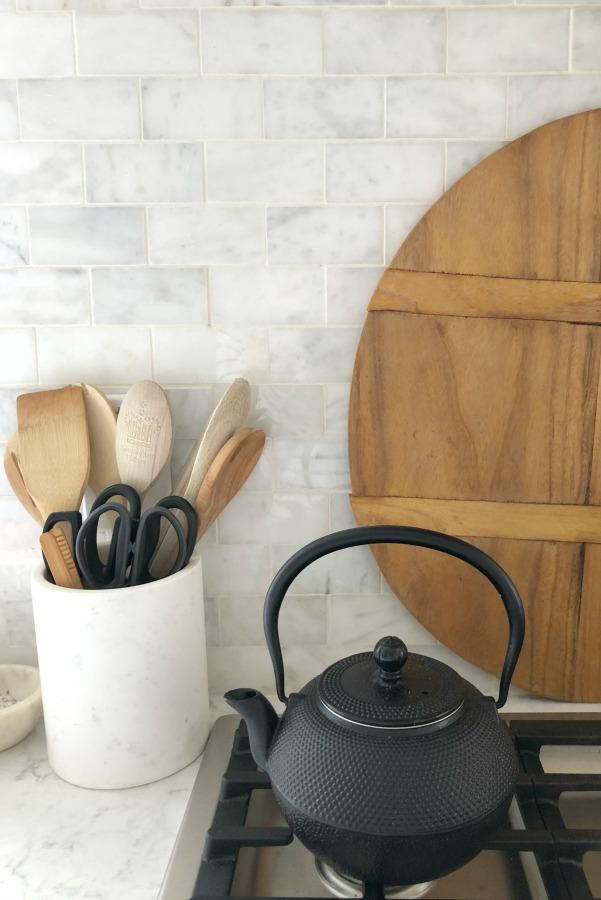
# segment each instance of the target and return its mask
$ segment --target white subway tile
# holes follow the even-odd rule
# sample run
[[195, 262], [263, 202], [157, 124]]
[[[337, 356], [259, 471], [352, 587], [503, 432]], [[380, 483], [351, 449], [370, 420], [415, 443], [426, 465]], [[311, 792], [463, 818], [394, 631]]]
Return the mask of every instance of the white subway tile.
[[[15, 496], [0, 497], [0, 543], [4, 554], [17, 553], [22, 553], [27, 550], [39, 549], [39, 542], [40, 526], [23, 508]], [[23, 661], [23, 649], [20, 647], [18, 662]]]
[[138, 4], [137, 0], [16, 0], [17, 9], [25, 11], [36, 10], [64, 10], [95, 11], [117, 9], [134, 9], [138, 8]]
[[[330, 492], [330, 523], [332, 531], [342, 530], [356, 526], [356, 521], [352, 509], [348, 492]], [[371, 559], [374, 559], [370, 552]], [[377, 588], [375, 592], [379, 592]]]
[[357, 325], [363, 323], [367, 312], [367, 308], [372, 295], [384, 271], [383, 267], [373, 267], [330, 267], [327, 271], [327, 320], [329, 324], [346, 324]]
[[210, 595], [227, 596], [260, 594], [264, 595], [271, 580], [271, 571], [268, 546], [244, 543], [240, 544], [224, 544], [214, 545], [203, 542], [203, 576], [205, 592]]
[[319, 267], [276, 268], [216, 267], [210, 273], [211, 295], [211, 319], [216, 324], [315, 324], [325, 321], [324, 283], [323, 272]]
[[265, 261], [265, 240], [263, 214], [259, 208], [215, 206], [190, 207], [156, 207], [149, 209], [149, 241], [151, 262], [159, 264], [259, 264]]
[[219, 9], [202, 11], [201, 16], [202, 67], [203, 74], [322, 74], [322, 38], [321, 15], [316, 12], [294, 11], [275, 9]]
[[173, 143], [143, 143], [134, 145], [122, 144], [89, 145], [84, 148], [87, 201], [94, 203], [126, 203], [199, 201], [203, 199], [203, 161], [202, 146], [195, 144]]
[[588, 9], [576, 8], [574, 14], [572, 56], [572, 71], [578, 71], [601, 72], [601, 9]]
[[330, 614], [328, 630], [328, 639], [331, 644], [344, 645], [360, 642], [365, 645], [366, 650], [371, 649], [380, 638], [387, 634], [399, 634], [403, 641], [409, 645], [433, 645], [437, 643], [436, 638], [429, 632], [409, 613], [396, 596], [390, 594], [362, 595], [338, 595], [330, 599]]
[[34, 330], [30, 328], [0, 328], [0, 383], [30, 385], [37, 381], [36, 347]]
[[19, 122], [17, 104], [17, 81], [6, 80], [0, 83], [0, 140], [7, 141], [13, 140], [19, 138]]
[[[319, 559], [303, 570], [295, 580], [290, 590], [290, 594], [299, 594], [308, 593], [332, 595], [341, 594], [372, 594], [380, 592], [380, 575], [370, 550], [366, 545], [338, 551]], [[276, 571], [300, 548], [300, 544], [291, 546], [274, 544], [272, 552], [274, 568]], [[329, 529], [313, 536], [315, 539], [331, 531]]]
[[[268, 693], [274, 689], [274, 681], [273, 670], [266, 645], [260, 646], [247, 646], [242, 654], [239, 646], [225, 647], [208, 647], [207, 655], [209, 690], [212, 696], [210, 701], [218, 703], [218, 714], [230, 713], [231, 709], [222, 698], [227, 690], [251, 684], [255, 689]], [[206, 574], [205, 555], [203, 551], [203, 574], [205, 582], [205, 592], [208, 592], [210, 586], [215, 580], [213, 570], [210, 581]], [[263, 583], [260, 591], [264, 595], [269, 583], [267, 580], [267, 584]], [[230, 593], [241, 594], [235, 588], [235, 581], [234, 590], [230, 583]], [[228, 563], [219, 563], [225, 567]]]
[[274, 444], [274, 454], [276, 485], [277, 489], [288, 489], [301, 488], [314, 489], [343, 488], [350, 489], [350, 482], [347, 440], [283, 440], [275, 439]]
[[387, 132], [388, 137], [447, 137], [504, 137], [507, 91], [505, 78], [478, 77], [426, 78], [389, 78], [387, 84], [387, 100], [386, 104]]
[[2, 14], [0, 33], [0, 77], [55, 76], [73, 75], [74, 71], [74, 53], [71, 14], [67, 12], [22, 14], [6, 12]]
[[230, 383], [237, 377], [244, 377], [252, 383], [268, 381], [268, 359], [267, 330], [259, 328], [232, 328], [170, 327], [166, 326], [154, 330], [154, 354], [156, 379], [162, 384], [205, 384], [218, 381]]
[[328, 74], [410, 74], [444, 72], [446, 27], [444, 10], [400, 10], [385, 9], [351, 10], [334, 9], [324, 13], [324, 71]]
[[442, 191], [444, 180], [444, 144], [436, 142], [421, 143], [401, 142], [358, 142], [351, 143], [327, 144], [326, 149], [326, 197], [328, 202], [431, 201], [437, 198]]
[[206, 149], [207, 181], [207, 200], [227, 202], [235, 201], [281, 203], [303, 203], [324, 202], [324, 147], [315, 143], [250, 142], [241, 143], [208, 143]]
[[37, 329], [38, 362], [41, 384], [58, 384], [81, 381], [105, 386], [130, 384], [138, 380], [152, 378], [150, 336], [149, 328], [132, 326], [126, 329], [116, 329], [112, 327], [95, 326], [91, 327], [42, 327]]
[[198, 70], [198, 38], [196, 12], [192, 10], [133, 10], [129, 11], [79, 12], [75, 14], [79, 72], [86, 74], [196, 74]]
[[186, 440], [195, 441], [203, 431], [209, 419], [214, 407], [212, 399], [212, 391], [210, 387], [197, 387], [190, 389], [171, 389], [166, 391], [170, 407], [172, 411], [174, 424], [174, 436], [177, 441]]
[[92, 270], [92, 288], [94, 321], [99, 324], [173, 324], [206, 324], [208, 316], [207, 305], [206, 273], [201, 269], [153, 268], [104, 268]]
[[91, 139], [135, 139], [139, 137], [138, 85], [134, 79], [89, 78], [85, 79], [66, 78], [62, 79], [24, 79], [19, 82], [19, 102], [22, 136], [26, 139], [86, 140]]
[[429, 209], [429, 205], [419, 204], [412, 205], [389, 205], [386, 209], [386, 264], [390, 262], [403, 242], [417, 223]]
[[601, 75], [550, 75], [548, 76], [535, 76], [513, 77], [509, 79], [509, 92], [508, 137], [512, 139], [554, 119], [584, 111], [601, 106]]
[[18, 426], [16, 414], [16, 399], [19, 394], [23, 392], [23, 388], [8, 388], [4, 386], [0, 388], [0, 440], [5, 441], [17, 430]]
[[142, 80], [142, 103], [144, 136], [148, 139], [233, 139], [258, 138], [262, 136], [262, 95], [261, 78], [223, 77], [206, 76], [201, 78], [151, 78]]
[[327, 439], [332, 439], [348, 441], [348, 421], [350, 394], [350, 383], [342, 383], [340, 384], [325, 384], [325, 393], [326, 433]]
[[28, 263], [30, 258], [27, 218], [27, 214], [25, 208], [14, 208], [2, 207], [0, 211], [0, 266], [19, 266]]
[[354, 139], [383, 137], [384, 123], [383, 79], [335, 78], [319, 78], [283, 79], [267, 79], [265, 83], [265, 134], [267, 138], [282, 139], [350, 138]]
[[253, 425], [264, 429], [269, 436], [284, 438], [319, 438], [324, 436], [324, 400], [323, 385], [292, 385], [274, 384], [259, 386], [257, 404], [250, 420]]
[[77, 265], [84, 264], [134, 264], [145, 262], [143, 210], [136, 208], [81, 208], [39, 207], [30, 209], [30, 226], [33, 261], [37, 264]]
[[[282, 647], [325, 644], [327, 635], [327, 617], [328, 611], [326, 599], [322, 596], [308, 595], [287, 597], [279, 615], [278, 628]], [[222, 646], [261, 646], [265, 644], [262, 615], [264, 603], [264, 595], [252, 596], [221, 597], [219, 603], [220, 625], [220, 642]]]
[[89, 285], [87, 272], [81, 269], [39, 268], [22, 267], [0, 270], [0, 324], [5, 325], [65, 325], [88, 324], [90, 320], [90, 310]]
[[506, 145], [504, 142], [494, 142], [472, 141], [470, 142], [449, 142], [447, 146], [446, 175], [446, 181], [445, 188], [447, 189], [455, 182], [478, 163]]
[[565, 9], [490, 9], [450, 10], [448, 14], [448, 72], [528, 72], [566, 70], [568, 62], [568, 38], [569, 10]]
[[274, 542], [303, 543], [312, 539], [314, 535], [327, 530], [328, 514], [328, 501], [327, 494], [316, 492], [259, 492], [242, 490], [220, 516], [219, 523], [220, 542], [225, 543], [240, 543], [269, 544]]
[[5, 203], [73, 203], [83, 200], [83, 185], [81, 153], [77, 145], [69, 144], [23, 143], [13, 142], [0, 145], [0, 196]]
[[0, 0], [0, 12], [11, 12], [15, 11], [16, 7], [15, 0]]
[[267, 208], [267, 219], [268, 259], [270, 264], [319, 264], [382, 263], [382, 214], [380, 209], [371, 207], [330, 207], [303, 207]]
[[346, 382], [350, 380], [361, 329], [353, 327], [333, 327], [315, 328], [307, 327], [291, 328], [275, 328], [270, 330], [270, 361], [272, 381], [279, 382], [310, 383]]

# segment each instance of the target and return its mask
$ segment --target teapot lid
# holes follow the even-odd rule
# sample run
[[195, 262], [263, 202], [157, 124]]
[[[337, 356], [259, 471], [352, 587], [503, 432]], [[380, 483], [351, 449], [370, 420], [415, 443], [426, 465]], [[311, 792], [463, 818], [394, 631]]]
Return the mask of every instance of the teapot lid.
[[388, 636], [379, 640], [373, 652], [357, 654], [337, 661], [323, 672], [317, 683], [317, 697], [323, 712], [330, 718], [339, 719], [365, 727], [396, 729], [404, 729], [440, 723], [460, 712], [466, 693], [466, 683], [452, 668], [437, 660], [417, 654], [409, 653], [406, 646], [398, 637]]

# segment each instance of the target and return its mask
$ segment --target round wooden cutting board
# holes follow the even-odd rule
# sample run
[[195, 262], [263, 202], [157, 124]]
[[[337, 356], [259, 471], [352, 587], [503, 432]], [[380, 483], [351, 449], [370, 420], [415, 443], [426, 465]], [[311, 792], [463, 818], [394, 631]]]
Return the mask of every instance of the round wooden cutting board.
[[[438, 200], [403, 243], [371, 299], [356, 358], [351, 391], [349, 441], [353, 509], [358, 524], [402, 524], [435, 529], [464, 538], [485, 550], [507, 570], [523, 596], [528, 633], [513, 683], [542, 695], [563, 700], [601, 702], [601, 412], [600, 405], [601, 311], [601, 109], [553, 121], [511, 143], [476, 166]], [[460, 562], [428, 550], [382, 545], [372, 548], [384, 576], [401, 601], [438, 639], [465, 659], [496, 675], [501, 671], [508, 631], [502, 603], [482, 576]]]

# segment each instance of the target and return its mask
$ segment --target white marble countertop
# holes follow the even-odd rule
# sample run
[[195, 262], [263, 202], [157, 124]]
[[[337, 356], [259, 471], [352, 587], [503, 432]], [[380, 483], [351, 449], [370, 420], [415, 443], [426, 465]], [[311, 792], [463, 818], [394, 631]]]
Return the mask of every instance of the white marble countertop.
[[90, 790], [69, 785], [53, 772], [47, 760], [44, 726], [41, 721], [31, 734], [16, 746], [0, 753], [0, 900], [156, 900], [172, 849], [199, 766], [200, 758], [176, 774], [151, 784], [124, 790]]

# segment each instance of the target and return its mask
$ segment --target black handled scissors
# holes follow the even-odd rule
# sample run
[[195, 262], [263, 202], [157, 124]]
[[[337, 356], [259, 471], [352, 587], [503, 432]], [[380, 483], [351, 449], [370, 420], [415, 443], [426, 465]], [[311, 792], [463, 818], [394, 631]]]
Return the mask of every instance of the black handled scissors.
[[[79, 527], [75, 541], [75, 554], [78, 567], [87, 586], [93, 589], [116, 588], [146, 583], [156, 580], [150, 570], [151, 561], [159, 541], [162, 520], [175, 531], [178, 545], [178, 554], [167, 575], [173, 574], [186, 566], [190, 559], [195, 545], [198, 524], [196, 510], [186, 499], [178, 496], [169, 496], [161, 500], [154, 506], [141, 513], [141, 498], [131, 485], [116, 484], [106, 488], [97, 496], [86, 519]], [[98, 530], [100, 517], [111, 512], [116, 516], [105, 561], [101, 556], [98, 546]], [[182, 512], [185, 526], [179, 520], [174, 511]]]

